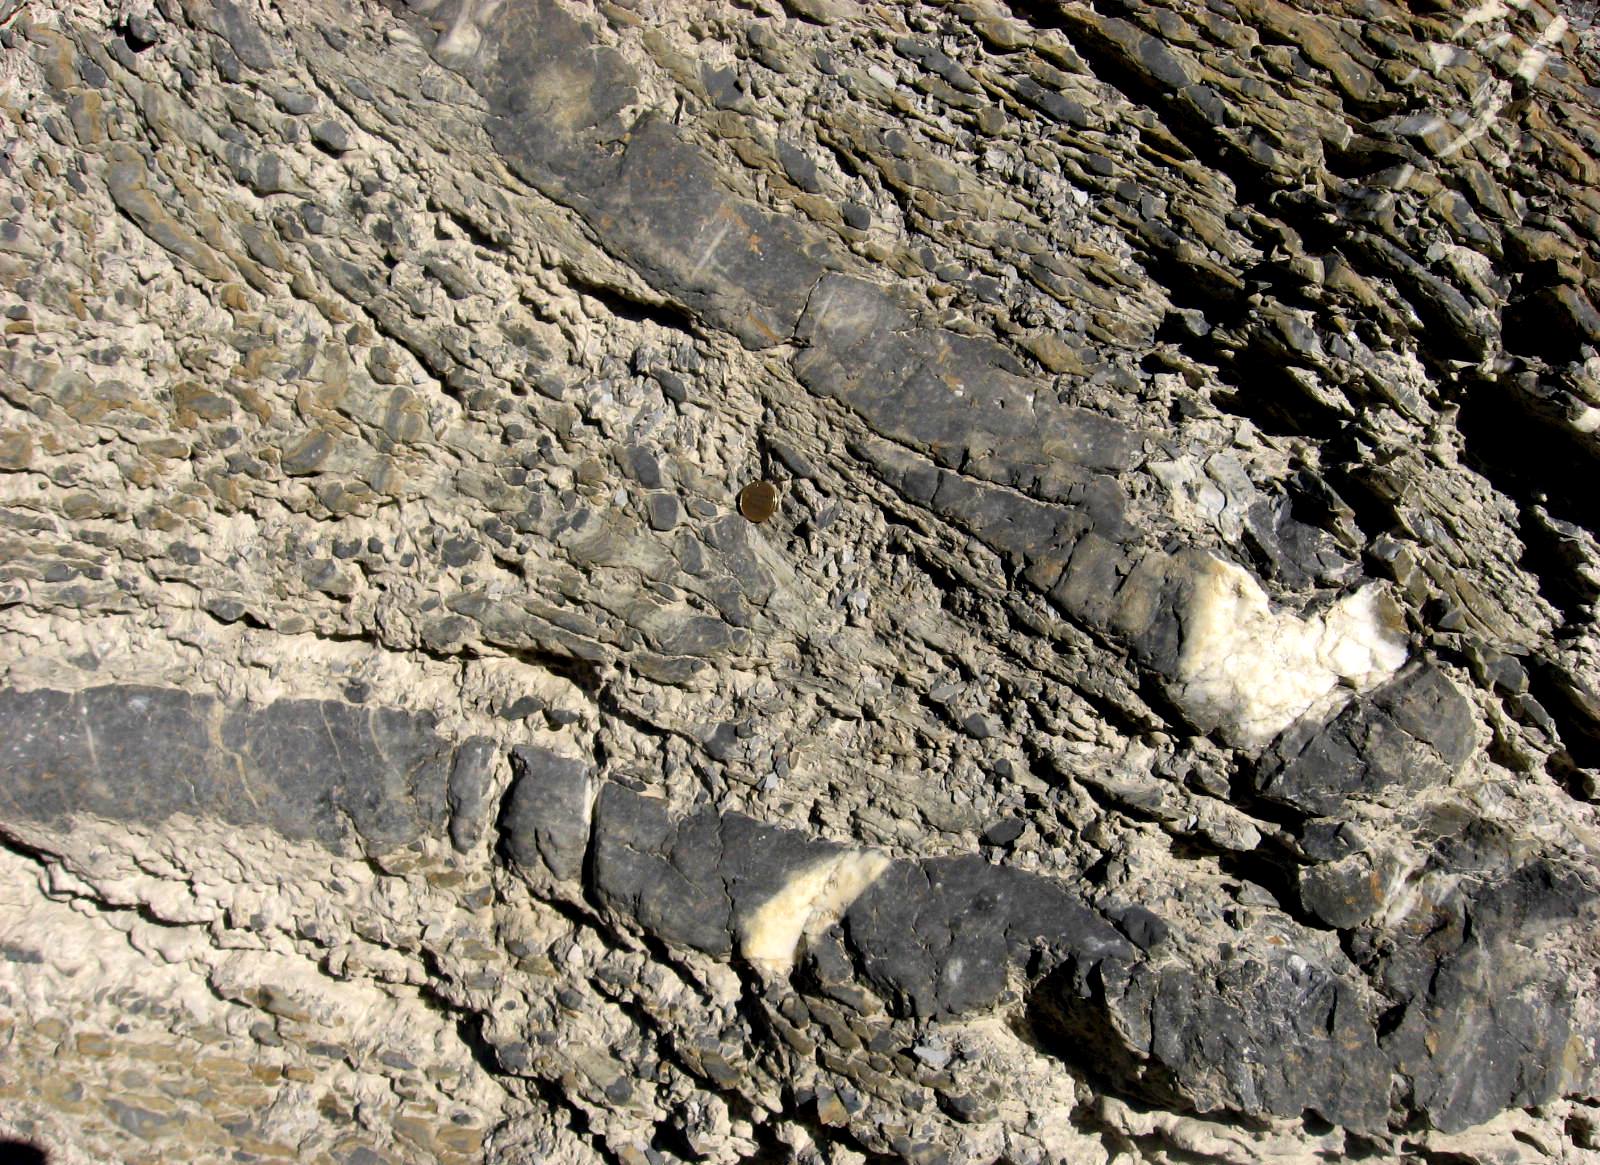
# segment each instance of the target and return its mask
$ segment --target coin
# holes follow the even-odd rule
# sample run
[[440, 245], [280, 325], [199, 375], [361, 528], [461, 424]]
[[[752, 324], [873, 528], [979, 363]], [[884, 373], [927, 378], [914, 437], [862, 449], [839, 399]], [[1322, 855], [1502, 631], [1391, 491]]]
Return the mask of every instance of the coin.
[[752, 523], [760, 523], [766, 521], [776, 512], [778, 505], [778, 488], [771, 482], [762, 480], [747, 484], [738, 495], [739, 512]]

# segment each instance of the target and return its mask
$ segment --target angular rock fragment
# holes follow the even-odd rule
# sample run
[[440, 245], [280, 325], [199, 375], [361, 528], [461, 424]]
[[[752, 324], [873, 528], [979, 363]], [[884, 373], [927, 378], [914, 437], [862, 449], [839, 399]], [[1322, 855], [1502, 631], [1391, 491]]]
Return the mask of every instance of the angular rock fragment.
[[1378, 1045], [1371, 1012], [1349, 980], [1297, 954], [1288, 951], [1262, 959], [1248, 957], [1211, 969], [1111, 962], [1096, 968], [1066, 966], [1029, 999], [1033, 1020], [1065, 1057], [1075, 1059], [1121, 1089], [1159, 1106], [1293, 1116], [1308, 1112], [1359, 1129], [1382, 1130], [1388, 1114], [1388, 1064]]
[[1368, 960], [1379, 989], [1393, 1004], [1382, 1046], [1407, 1091], [1404, 1103], [1441, 1130], [1458, 1131], [1482, 1122], [1507, 1107], [1544, 1103], [1574, 1086], [1586, 1039], [1578, 1022], [1577, 985], [1562, 980], [1536, 952], [1549, 944], [1557, 928], [1593, 924], [1598, 892], [1592, 879], [1540, 859], [1507, 869], [1496, 859], [1486, 870], [1468, 847], [1445, 847], [1435, 861], [1435, 875], [1417, 880], [1407, 915], [1386, 930], [1357, 930], [1354, 945], [1357, 959]]
[[923, 1018], [939, 1018], [993, 1007], [999, 1000], [1014, 969], [1041, 954], [1051, 963], [1070, 957], [1089, 963], [1130, 952], [1125, 942], [1106, 921], [1069, 894], [1045, 881], [999, 868], [975, 857], [895, 863], [848, 911], [842, 924], [848, 948], [852, 950], [867, 982], [906, 1013]]
[[1383, 799], [1391, 789], [1404, 794], [1447, 782], [1471, 755], [1476, 743], [1475, 723], [1467, 700], [1437, 668], [1424, 663], [1409, 669], [1353, 703], [1321, 728], [1303, 728], [1285, 735], [1258, 771], [1257, 786], [1264, 797], [1319, 817], [1338, 813], [1349, 796]]
[[447, 786], [447, 799], [449, 807], [449, 834], [453, 847], [460, 853], [469, 853], [485, 833], [488, 795], [493, 766], [498, 753], [493, 741], [486, 738], [474, 738], [463, 742], [457, 749], [451, 765]]
[[513, 780], [502, 808], [498, 825], [501, 848], [511, 860], [528, 869], [540, 862], [555, 878], [570, 880], [580, 876], [588, 848], [591, 787], [589, 767], [582, 761], [539, 747], [523, 745], [511, 749]]

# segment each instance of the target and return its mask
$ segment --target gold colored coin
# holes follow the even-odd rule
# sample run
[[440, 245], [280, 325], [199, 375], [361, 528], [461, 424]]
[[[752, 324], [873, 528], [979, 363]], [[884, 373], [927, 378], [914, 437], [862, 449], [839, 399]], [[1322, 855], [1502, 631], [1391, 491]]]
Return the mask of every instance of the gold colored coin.
[[739, 512], [752, 523], [762, 523], [771, 517], [778, 508], [778, 488], [770, 481], [757, 481], [745, 486], [738, 495]]

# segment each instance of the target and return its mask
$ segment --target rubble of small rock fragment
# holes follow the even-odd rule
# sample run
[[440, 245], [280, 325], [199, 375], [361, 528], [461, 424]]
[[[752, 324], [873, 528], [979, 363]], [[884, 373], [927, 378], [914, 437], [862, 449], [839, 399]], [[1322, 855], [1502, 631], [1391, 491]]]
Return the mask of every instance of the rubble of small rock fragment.
[[1600, 26], [1577, 0], [421, 0], [0, 0], [0, 1135], [60, 1162], [1016, 1164], [1388, 1160], [1498, 1164], [1600, 1160]]

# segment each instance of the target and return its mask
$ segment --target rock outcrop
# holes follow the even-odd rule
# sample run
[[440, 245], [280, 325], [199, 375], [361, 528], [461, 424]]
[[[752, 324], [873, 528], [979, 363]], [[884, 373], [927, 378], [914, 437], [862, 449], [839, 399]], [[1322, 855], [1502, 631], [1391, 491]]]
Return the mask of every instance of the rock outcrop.
[[1174, 0], [856, 4], [835, 0], [458, 0], [349, 7], [312, 0], [0, 1], [0, 289], [0, 1133], [62, 1162], [103, 1161], [1004, 1163], [1314, 1160], [1571, 1161], [1599, 1150], [1600, 662], [1600, 309], [1600, 37], [1590, 5]]

